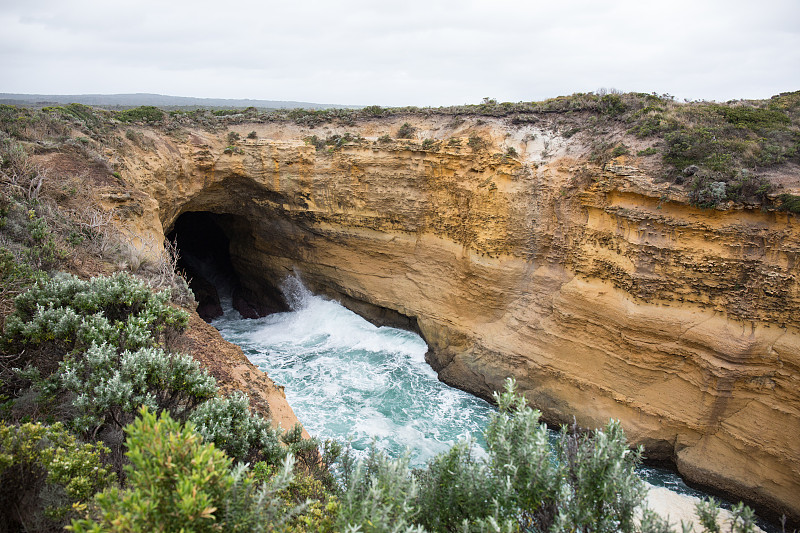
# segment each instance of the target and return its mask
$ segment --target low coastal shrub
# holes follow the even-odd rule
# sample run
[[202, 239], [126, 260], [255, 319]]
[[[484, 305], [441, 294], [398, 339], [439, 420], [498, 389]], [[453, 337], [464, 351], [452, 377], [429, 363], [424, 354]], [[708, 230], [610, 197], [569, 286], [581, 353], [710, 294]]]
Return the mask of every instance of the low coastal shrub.
[[95, 493], [103, 489], [115, 480], [115, 474], [103, 463], [102, 456], [109, 451], [101, 444], [96, 445], [81, 443], [60, 424], [49, 425], [38, 423], [10, 424], [0, 421], [0, 499], [3, 503], [4, 512], [0, 512], [0, 531], [12, 531], [20, 523], [29, 531], [44, 531], [60, 529], [68, 518], [74, 516], [74, 511], [90, 500]]
[[[0, 416], [0, 475], [3, 489], [14, 487], [23, 477], [31, 482], [18, 506], [0, 508], [0, 523], [9, 525], [3, 530], [60, 528], [76, 512], [89, 512], [91, 516], [74, 524], [75, 530], [138, 529], [158, 515], [157, 506], [179, 516], [176, 520], [198, 530], [217, 523], [202, 521], [210, 498], [176, 504], [173, 492], [197, 481], [190, 471], [188, 479], [173, 476], [174, 485], [163, 493], [164, 501], [159, 503], [152, 485], [140, 490], [135, 485], [156, 471], [140, 472], [142, 465], [155, 468], [152, 460], [193, 456], [225, 470], [219, 479], [226, 480], [214, 497], [225, 504], [223, 515], [241, 531], [271, 530], [275, 516], [264, 514], [263, 502], [274, 497], [282, 517], [286, 512], [284, 500], [274, 495], [287, 487], [288, 478], [268, 490], [256, 485], [244, 468], [229, 465], [259, 458], [280, 474], [279, 466], [297, 456], [308, 475], [317, 477], [327, 491], [329, 474], [316, 440], [303, 439], [300, 428], [281, 434], [260, 416], [251, 412], [246, 394], [221, 398], [215, 380], [191, 356], [171, 351], [170, 346], [188, 323], [187, 313], [169, 304], [169, 291], [154, 293], [144, 282], [126, 274], [84, 280], [61, 273], [50, 279], [42, 278], [15, 299], [0, 344]], [[111, 483], [114, 472], [128, 488], [112, 488], [90, 504], [91, 495]], [[161, 447], [137, 454], [137, 447], [157, 446], [142, 435], [165, 431]], [[88, 468], [94, 473], [89, 483], [82, 472]], [[39, 421], [34, 425], [24, 423], [31, 419]]]
[[107, 277], [96, 277], [87, 281], [68, 274], [60, 274], [47, 281], [37, 284], [16, 299], [14, 313], [8, 318], [3, 341], [7, 349], [29, 350], [42, 349], [56, 343], [66, 352], [86, 350], [91, 344], [111, 344], [122, 350], [154, 346], [161, 342], [165, 342], [185, 329], [188, 322], [188, 313], [169, 305], [170, 294], [166, 291], [154, 294], [144, 282], [125, 273], [120, 273]]
[[345, 468], [343, 479], [343, 488], [337, 521], [337, 529], [341, 531], [358, 531], [373, 532], [396, 531], [400, 532], [413, 531], [422, 531], [421, 527], [415, 526], [414, 522], [420, 511], [417, 504], [419, 486], [410, 469], [408, 454], [394, 460], [380, 452], [373, 445], [368, 456], [353, 466]]
[[[123, 362], [127, 365], [137, 361], [143, 365], [146, 358], [151, 364], [158, 353], [139, 351], [144, 348], [166, 346], [185, 328], [188, 321], [187, 312], [169, 306], [169, 292], [153, 293], [144, 282], [121, 272], [111, 277], [99, 277], [86, 281], [64, 274], [39, 282], [14, 300], [15, 311], [6, 318], [5, 331], [0, 341], [6, 364], [0, 371], [0, 393], [32, 387], [47, 396], [58, 397], [60, 392], [71, 391], [79, 396], [85, 393], [92, 399], [95, 394], [87, 389], [108, 373], [118, 371], [117, 365]], [[132, 391], [130, 381], [117, 382], [120, 391]], [[153, 383], [150, 388], [157, 388], [159, 383]], [[108, 364], [111, 357], [116, 365]], [[80, 381], [84, 375], [89, 381]]]
[[126, 350], [119, 355], [116, 348], [107, 344], [98, 345], [94, 344], [80, 356], [70, 356], [62, 362], [54, 379], [48, 380], [42, 389], [47, 392], [56, 390], [71, 393], [73, 413], [69, 423], [74, 430], [83, 433], [94, 433], [105, 426], [120, 429], [131, 419], [139, 406], [146, 406], [155, 410], [165, 410], [182, 419], [207, 400], [212, 401], [217, 391], [216, 382], [191, 356], [180, 354], [169, 354], [159, 348], [141, 348], [135, 351]]
[[547, 427], [539, 421], [540, 413], [529, 407], [523, 397], [516, 394], [514, 381], [508, 381], [504, 392], [495, 396], [499, 409], [492, 417], [485, 433], [488, 457], [478, 459], [471, 443], [461, 442], [429, 462], [426, 468], [414, 471], [409, 468], [407, 458], [389, 459], [373, 447], [366, 459], [346, 471], [339, 518], [340, 528], [367, 531], [406, 531], [423, 529], [429, 531], [560, 531], [629, 532], [640, 531], [633, 512], [643, 504], [647, 489], [634, 470], [641, 460], [641, 450], [630, 450], [619, 423], [611, 421], [604, 429], [586, 432], [563, 428], [555, 448], [549, 444]]
[[[492, 417], [484, 434], [488, 456], [479, 457], [471, 442], [463, 441], [435, 457], [422, 469], [410, 470], [406, 456], [391, 460], [373, 446], [365, 459], [355, 465], [345, 460], [342, 478], [343, 486], [337, 521], [339, 531], [509, 532], [513, 531], [629, 532], [665, 533], [672, 531], [667, 522], [645, 506], [646, 486], [634, 471], [641, 460], [642, 449], [629, 449], [620, 423], [611, 420], [605, 428], [586, 432], [574, 427], [563, 427], [554, 446], [550, 444], [548, 430], [540, 420], [539, 412], [530, 408], [524, 398], [516, 393], [514, 381], [508, 380], [504, 393], [494, 395], [500, 409]], [[719, 531], [716, 501], [701, 504], [698, 510], [705, 532]], [[754, 531], [752, 511], [741, 505], [735, 509], [732, 530], [738, 533]]]
[[400, 139], [412, 139], [417, 129], [411, 125], [411, 124], [407, 122], [403, 123], [396, 133], [396, 137]]
[[134, 108], [119, 112], [116, 115], [116, 119], [122, 122], [138, 122], [153, 123], [161, 121], [165, 118], [165, 113], [159, 108], [152, 106], [139, 106], [141, 107]]
[[287, 454], [281, 447], [280, 432], [274, 429], [269, 422], [259, 416], [251, 414], [249, 410], [249, 400], [244, 393], [236, 392], [227, 398], [215, 397], [204, 403], [192, 412], [190, 419], [205, 442], [213, 443], [231, 457], [240, 461], [250, 461], [263, 459], [271, 463], [276, 463]]
[[793, 213], [800, 213], [800, 196], [787, 193], [783, 193], [778, 196], [779, 204], [779, 209]]
[[277, 531], [301, 508], [288, 506], [276, 495], [287, 487], [292, 478], [293, 459], [288, 455], [277, 473], [267, 482], [257, 487], [246, 465], [233, 466], [231, 458], [213, 444], [204, 441], [191, 422], [182, 424], [164, 413], [158, 416], [147, 408], [142, 408], [139, 417], [125, 428], [128, 463], [125, 467], [127, 483], [125, 488], [112, 488], [95, 496], [96, 509], [87, 518], [73, 520], [70, 529], [76, 533], [110, 531], [147, 532], [155, 530], [207, 532], [218, 531]]

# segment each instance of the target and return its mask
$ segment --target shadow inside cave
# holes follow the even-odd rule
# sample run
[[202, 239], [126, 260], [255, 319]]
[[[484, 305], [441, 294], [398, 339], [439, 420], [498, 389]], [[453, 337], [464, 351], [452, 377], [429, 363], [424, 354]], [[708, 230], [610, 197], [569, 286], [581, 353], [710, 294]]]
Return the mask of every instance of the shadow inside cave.
[[241, 216], [189, 211], [180, 215], [166, 237], [171, 242], [175, 243], [179, 256], [177, 267], [185, 276], [198, 303], [197, 312], [207, 322], [223, 315], [223, 302], [227, 301], [245, 318], [257, 318], [276, 312], [287, 311], [288, 307], [277, 287], [263, 280], [254, 280], [244, 276], [238, 264], [242, 259], [231, 255], [231, 240], [243, 238], [241, 228], [250, 226], [248, 222]]

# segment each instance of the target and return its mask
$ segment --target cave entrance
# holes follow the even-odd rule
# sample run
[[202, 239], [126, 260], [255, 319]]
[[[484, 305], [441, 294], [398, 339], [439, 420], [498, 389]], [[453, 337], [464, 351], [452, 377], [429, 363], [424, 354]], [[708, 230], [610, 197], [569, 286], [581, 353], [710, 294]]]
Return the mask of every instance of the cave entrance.
[[206, 322], [223, 315], [223, 305], [230, 305], [246, 318], [255, 318], [288, 309], [280, 291], [268, 281], [249, 279], [241, 275], [242, 269], [236, 267], [243, 259], [231, 255], [231, 244], [233, 240], [246, 239], [251, 235], [249, 221], [240, 216], [191, 211], [180, 215], [166, 236], [169, 241], [175, 243], [179, 256], [177, 267], [186, 277], [198, 303], [197, 312]]

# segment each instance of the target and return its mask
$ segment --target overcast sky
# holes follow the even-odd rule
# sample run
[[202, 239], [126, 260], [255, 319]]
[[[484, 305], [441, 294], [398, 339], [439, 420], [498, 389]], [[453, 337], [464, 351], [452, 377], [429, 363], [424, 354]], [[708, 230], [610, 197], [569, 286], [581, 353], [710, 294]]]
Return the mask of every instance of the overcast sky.
[[260, 0], [196, 1], [170, 0], [0, 0], [0, 92], [59, 94], [147, 92], [180, 96], [290, 100], [340, 104], [437, 105], [476, 103], [486, 96], [503, 101], [527, 101], [611, 87], [626, 91], [669, 93], [681, 98], [725, 101], [736, 98], [765, 98], [783, 91], [800, 90], [800, 0], [564, 0], [532, 1], [406, 0]]

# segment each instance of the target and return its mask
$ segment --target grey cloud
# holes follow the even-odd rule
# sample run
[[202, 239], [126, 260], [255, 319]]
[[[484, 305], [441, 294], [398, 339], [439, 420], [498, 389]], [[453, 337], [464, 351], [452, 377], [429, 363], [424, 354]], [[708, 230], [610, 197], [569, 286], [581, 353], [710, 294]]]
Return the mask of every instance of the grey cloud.
[[764, 97], [799, 86], [800, 77], [800, 6], [791, 0], [739, 1], [676, 1], [665, 3], [626, 0], [613, 2], [574, 0], [559, 2], [523, 1], [418, 1], [385, 3], [372, 1], [238, 2], [102, 2], [91, 0], [68, 2], [43, 0], [0, 7], [0, 60], [7, 70], [0, 92], [153, 92], [194, 96], [242, 97], [395, 105], [456, 104], [491, 96], [511, 101], [537, 99], [611, 85], [626, 90], [667, 92], [692, 98]]

